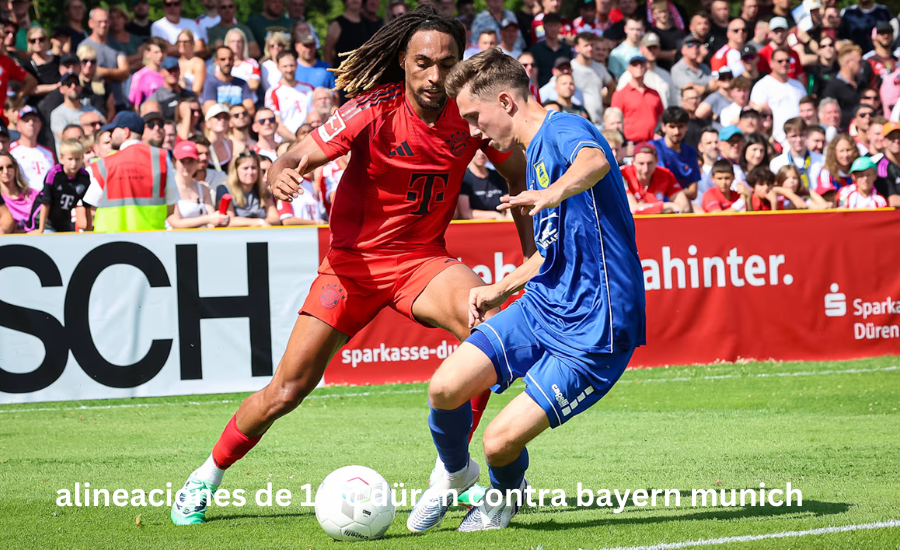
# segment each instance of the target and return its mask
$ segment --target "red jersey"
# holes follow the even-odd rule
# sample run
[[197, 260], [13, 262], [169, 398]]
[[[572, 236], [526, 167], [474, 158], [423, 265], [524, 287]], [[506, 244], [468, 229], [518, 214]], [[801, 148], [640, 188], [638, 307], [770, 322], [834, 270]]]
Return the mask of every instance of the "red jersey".
[[[545, 38], [544, 34], [543, 21], [544, 14], [540, 13], [533, 18], [531, 26], [532, 38], [532, 44], [535, 44]], [[559, 36], [561, 38], [575, 35], [576, 34], [570, 20], [562, 16], [561, 21], [561, 26]]]
[[704, 193], [702, 200], [703, 211], [708, 213], [712, 212], [729, 210], [734, 205], [736, 211], [743, 211], [746, 207], [745, 201], [739, 193], [733, 190], [730, 191], [730, 198], [726, 198], [723, 193], [718, 187], [713, 186]]
[[627, 165], [621, 169], [622, 176], [628, 186], [628, 190], [638, 202], [649, 204], [658, 202], [663, 203], [665, 199], [670, 198], [682, 190], [676, 179], [670, 170], [663, 167], [657, 166], [652, 175], [649, 183], [646, 187], [639, 182], [634, 165]]
[[437, 122], [431, 128], [415, 114], [405, 95], [405, 86], [403, 82], [383, 85], [349, 100], [311, 135], [330, 161], [351, 152], [350, 160], [336, 192], [331, 214], [332, 247], [357, 251], [389, 250], [394, 251], [430, 245], [444, 246], [444, 234], [456, 209], [463, 176], [477, 150], [482, 149], [496, 166], [510, 156], [487, 145], [488, 141], [471, 137], [467, 123], [461, 117], [454, 99], [449, 99]]
[[[9, 81], [24, 81], [27, 75], [26, 71], [11, 58], [6, 55], [0, 54], [0, 98], [6, 99]], [[0, 113], [0, 117], [7, 126], [9, 122], [4, 113]]]
[[[759, 51], [758, 56], [757, 66], [760, 73], [769, 74], [771, 71], [771, 59], [774, 52], [773, 42], [770, 42]], [[791, 57], [788, 72], [788, 77], [799, 81], [804, 82], [805, 78], [805, 73], [798, 53], [792, 49], [789, 49]]]

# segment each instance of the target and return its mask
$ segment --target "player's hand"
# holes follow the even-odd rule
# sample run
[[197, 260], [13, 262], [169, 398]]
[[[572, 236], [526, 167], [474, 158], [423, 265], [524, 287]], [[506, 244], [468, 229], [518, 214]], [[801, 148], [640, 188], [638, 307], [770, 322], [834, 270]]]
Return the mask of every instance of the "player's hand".
[[470, 329], [485, 320], [485, 315], [490, 311], [502, 305], [508, 298], [501, 290], [494, 285], [487, 285], [489, 286], [476, 287], [470, 290], [469, 299], [469, 309], [468, 313]]
[[500, 211], [502, 211], [518, 207], [522, 208], [523, 214], [527, 209], [528, 215], [533, 216], [544, 209], [556, 208], [562, 201], [562, 197], [553, 192], [549, 188], [542, 190], [527, 190], [515, 196], [505, 195], [501, 197], [501, 204], [496, 208]]
[[301, 186], [303, 179], [303, 174], [307, 173], [308, 160], [308, 156], [304, 155], [301, 159], [296, 169], [289, 168], [285, 168], [275, 177], [275, 181], [270, 185], [273, 193], [276, 198], [283, 201], [290, 202], [304, 192]]

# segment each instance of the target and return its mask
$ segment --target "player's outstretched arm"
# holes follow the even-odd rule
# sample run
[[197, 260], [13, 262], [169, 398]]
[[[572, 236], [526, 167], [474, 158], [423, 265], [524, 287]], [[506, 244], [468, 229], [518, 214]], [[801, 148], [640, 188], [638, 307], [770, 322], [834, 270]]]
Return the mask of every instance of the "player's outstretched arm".
[[524, 263], [502, 279], [494, 284], [471, 289], [469, 299], [469, 324], [470, 328], [485, 320], [486, 313], [500, 306], [507, 301], [509, 297], [523, 289], [526, 283], [533, 277], [539, 273], [544, 260], [540, 253], [534, 252]]
[[602, 150], [591, 147], [584, 147], [577, 154], [574, 161], [562, 177], [545, 189], [525, 191], [515, 196], [505, 196], [500, 198], [502, 203], [498, 209], [503, 210], [517, 207], [526, 208], [530, 207], [529, 215], [533, 216], [545, 208], [555, 208], [564, 200], [591, 188], [604, 177], [610, 171], [610, 164]]
[[297, 145], [276, 160], [268, 171], [268, 182], [275, 197], [280, 200], [290, 202], [303, 191], [301, 185], [304, 175], [326, 164], [329, 160], [310, 134]]

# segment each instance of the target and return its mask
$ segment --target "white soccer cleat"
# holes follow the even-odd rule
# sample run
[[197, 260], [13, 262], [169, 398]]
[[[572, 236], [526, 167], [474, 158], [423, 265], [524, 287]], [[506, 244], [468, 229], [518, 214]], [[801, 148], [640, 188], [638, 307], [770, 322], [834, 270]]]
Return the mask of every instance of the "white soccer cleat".
[[492, 507], [487, 504], [487, 495], [481, 503], [471, 509], [464, 518], [457, 530], [461, 532], [469, 532], [502, 529], [507, 527], [512, 519], [525, 503], [526, 496], [525, 491], [528, 487], [528, 481], [524, 478], [519, 488], [521, 492], [521, 501], [514, 496], [508, 499], [505, 495], [501, 504]]
[[449, 508], [454, 505], [454, 495], [458, 496], [474, 485], [480, 476], [480, 466], [470, 457], [467, 468], [453, 479], [445, 469], [441, 472], [437, 472], [438, 465], [432, 474], [429, 487], [422, 495], [416, 503], [408, 518], [407, 527], [412, 533], [423, 533], [435, 528], [440, 524]]

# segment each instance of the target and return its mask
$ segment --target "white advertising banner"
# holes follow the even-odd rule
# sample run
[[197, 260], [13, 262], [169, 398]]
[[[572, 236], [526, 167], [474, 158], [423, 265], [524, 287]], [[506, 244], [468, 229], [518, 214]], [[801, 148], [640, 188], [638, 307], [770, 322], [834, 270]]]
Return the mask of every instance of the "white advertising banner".
[[274, 228], [270, 229], [199, 230], [121, 234], [64, 234], [40, 236], [9, 236], [0, 238], [0, 403], [12, 403], [253, 391], [262, 387], [271, 379], [320, 262], [316, 228]]

